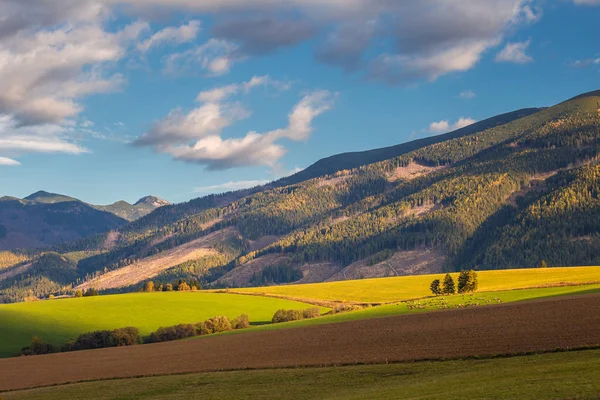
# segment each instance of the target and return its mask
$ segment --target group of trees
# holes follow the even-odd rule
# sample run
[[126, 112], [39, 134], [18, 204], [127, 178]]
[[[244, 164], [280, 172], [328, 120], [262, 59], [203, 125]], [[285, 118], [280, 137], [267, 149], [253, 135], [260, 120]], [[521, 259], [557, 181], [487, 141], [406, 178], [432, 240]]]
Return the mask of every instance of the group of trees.
[[159, 292], [182, 291], [192, 291], [201, 290], [202, 288], [201, 284], [196, 280], [192, 279], [190, 280], [180, 279], [172, 283], [154, 285], [156, 284], [152, 281], [145, 282], [143, 286], [142, 291], [147, 292]]
[[455, 294], [458, 290], [458, 293], [468, 293], [475, 292], [478, 288], [478, 280], [477, 273], [473, 270], [463, 270], [459, 273], [457, 285], [453, 278], [449, 273], [445, 275], [443, 280], [436, 279], [431, 282], [430, 289], [434, 295], [450, 295]]
[[313, 307], [302, 310], [296, 310], [292, 309], [288, 310], [283, 309], [277, 310], [272, 319], [272, 323], [277, 323], [288, 322], [298, 320], [316, 318], [320, 316], [320, 309], [317, 307]]
[[98, 290], [94, 288], [89, 288], [85, 291], [84, 291], [80, 289], [76, 290], [73, 295], [75, 298], [86, 297], [98, 296], [99, 294]]
[[102, 330], [81, 334], [74, 340], [62, 346], [57, 346], [46, 342], [38, 337], [34, 337], [30, 345], [21, 349], [21, 355], [37, 355], [61, 352], [135, 345], [145, 343], [151, 343], [175, 340], [200, 335], [205, 335], [228, 331], [235, 329], [244, 329], [250, 327], [249, 316], [243, 314], [230, 321], [226, 316], [216, 316], [195, 324], [179, 324], [174, 326], [162, 327], [151, 333], [146, 339], [142, 338], [138, 329], [134, 327], [129, 327], [112, 330]]
[[156, 331], [151, 333], [147, 341], [149, 343], [168, 341], [202, 335], [206, 335], [238, 329], [244, 329], [250, 327], [249, 319], [247, 315], [243, 314], [230, 321], [226, 316], [216, 316], [195, 324], [180, 324], [168, 327], [161, 327]]
[[80, 335], [73, 341], [69, 342], [63, 346], [57, 346], [47, 343], [38, 337], [34, 337], [30, 345], [21, 350], [21, 355], [36, 355], [60, 352], [94, 349], [110, 347], [129, 346], [143, 343], [142, 338], [138, 329], [134, 327], [127, 327], [113, 330], [103, 330], [86, 333]]

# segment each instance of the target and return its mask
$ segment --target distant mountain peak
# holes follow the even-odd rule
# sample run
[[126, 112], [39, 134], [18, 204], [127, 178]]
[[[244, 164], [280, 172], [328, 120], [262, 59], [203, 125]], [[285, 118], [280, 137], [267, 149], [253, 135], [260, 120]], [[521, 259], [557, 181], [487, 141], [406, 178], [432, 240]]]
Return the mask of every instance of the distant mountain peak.
[[71, 201], [78, 201], [77, 199], [67, 196], [59, 194], [47, 192], [42, 190], [34, 193], [24, 198], [24, 200], [32, 201], [40, 203], [57, 203]]
[[171, 203], [163, 199], [159, 198], [155, 196], [146, 196], [137, 201], [134, 205], [135, 206], [144, 205], [148, 205], [158, 208], [156, 207], [161, 207], [166, 205], [170, 205]]

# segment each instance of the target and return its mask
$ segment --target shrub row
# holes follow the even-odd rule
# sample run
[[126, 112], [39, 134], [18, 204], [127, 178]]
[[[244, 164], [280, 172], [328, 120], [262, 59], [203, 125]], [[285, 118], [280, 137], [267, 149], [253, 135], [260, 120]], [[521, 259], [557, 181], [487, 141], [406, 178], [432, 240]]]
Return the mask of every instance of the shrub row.
[[231, 321], [225, 316], [215, 316], [205, 321], [194, 324], [181, 324], [169, 327], [161, 327], [150, 335], [148, 342], [160, 342], [180, 339], [202, 335], [206, 335], [238, 329], [248, 328], [250, 325], [249, 320], [247, 315], [243, 314]]
[[287, 310], [281, 309], [276, 311], [272, 319], [272, 323], [279, 323], [293, 321], [298, 320], [315, 318], [320, 316], [320, 310], [317, 306], [312, 308], [301, 310]]
[[126, 327], [113, 330], [102, 330], [82, 334], [74, 341], [68, 343], [61, 347], [46, 343], [38, 337], [34, 337], [30, 346], [26, 347], [21, 350], [21, 355], [32, 355], [47, 354], [59, 352], [94, 349], [110, 347], [129, 346], [142, 343], [142, 338], [137, 328], [133, 327]]
[[226, 316], [216, 316], [196, 324], [180, 324], [168, 327], [161, 327], [156, 331], [151, 333], [147, 339], [143, 340], [138, 329], [134, 327], [129, 327], [112, 330], [101, 330], [82, 334], [73, 341], [63, 346], [56, 346], [45, 342], [38, 337], [34, 337], [30, 345], [22, 349], [20, 354], [26, 356], [72, 351], [134, 345], [145, 343], [163, 342], [201, 335], [205, 335], [250, 327], [248, 315], [243, 314], [230, 321]]

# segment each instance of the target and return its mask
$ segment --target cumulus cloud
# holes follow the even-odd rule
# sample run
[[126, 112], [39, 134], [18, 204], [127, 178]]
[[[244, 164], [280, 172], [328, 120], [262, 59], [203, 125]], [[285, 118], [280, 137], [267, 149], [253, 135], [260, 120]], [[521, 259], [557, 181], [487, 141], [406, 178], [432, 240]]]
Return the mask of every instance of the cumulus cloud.
[[519, 64], [523, 64], [532, 62], [533, 58], [526, 54], [526, 52], [530, 44], [530, 40], [523, 42], [507, 43], [503, 49], [497, 54], [495, 58], [496, 62], [510, 62]]
[[432, 122], [428, 128], [428, 132], [437, 134], [449, 132], [457, 130], [465, 127], [471, 125], [477, 121], [471, 118], [466, 118], [460, 117], [455, 123], [451, 123], [447, 120], [443, 120], [436, 122]]
[[269, 183], [269, 180], [248, 180], [246, 181], [231, 181], [221, 184], [208, 186], [198, 187], [194, 189], [194, 193], [200, 193], [204, 194], [209, 193], [219, 193], [231, 191], [251, 188]]
[[[235, 94], [262, 85], [273, 84], [269, 77], [256, 77], [247, 82], [231, 85], [199, 93], [197, 100], [205, 103], [187, 113], [177, 110], [154, 125], [152, 129], [138, 138], [134, 144], [140, 146], [151, 146], [158, 152], [169, 154], [178, 160], [204, 165], [211, 170], [219, 170], [237, 167], [265, 165], [275, 168], [278, 161], [285, 155], [286, 149], [279, 141], [285, 139], [296, 141], [308, 140], [313, 130], [312, 122], [315, 118], [331, 108], [335, 99], [336, 95], [327, 91], [316, 91], [305, 95], [296, 105], [288, 117], [288, 123], [286, 127], [263, 133], [251, 131], [241, 138], [223, 138], [221, 134], [223, 129], [248, 116], [249, 112], [238, 103], [228, 99]], [[236, 110], [244, 110], [245, 112], [224, 113], [223, 110], [228, 110], [232, 108]], [[276, 87], [282, 86], [276, 83]]]
[[150, 37], [138, 44], [137, 48], [141, 51], [147, 51], [154, 47], [160, 46], [164, 44], [181, 44], [193, 41], [196, 37], [200, 30], [200, 21], [193, 20], [188, 23], [177, 27], [167, 27], [157, 32]]
[[250, 116], [251, 112], [238, 102], [230, 102], [226, 101], [232, 96], [240, 92], [247, 93], [252, 89], [261, 86], [272, 86], [282, 90], [287, 89], [288, 85], [272, 79], [268, 76], [254, 76], [247, 82], [231, 84], [198, 93], [196, 100], [202, 104], [188, 112], [178, 109], [171, 111], [167, 117], [155, 123], [151, 129], [136, 140], [135, 144], [139, 146], [163, 146], [175, 143], [183, 143], [210, 136], [218, 136], [224, 128], [230, 126], [234, 123]]

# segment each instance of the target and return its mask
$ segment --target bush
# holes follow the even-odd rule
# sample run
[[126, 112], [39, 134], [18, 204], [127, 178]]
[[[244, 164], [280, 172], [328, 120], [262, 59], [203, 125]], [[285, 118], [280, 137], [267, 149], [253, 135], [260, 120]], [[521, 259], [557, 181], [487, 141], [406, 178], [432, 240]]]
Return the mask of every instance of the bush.
[[234, 330], [241, 329], [249, 328], [250, 326], [249, 319], [248, 315], [244, 314], [242, 314], [231, 321], [231, 325]]
[[212, 333], [216, 333], [228, 331], [232, 330], [232, 325], [229, 320], [226, 316], [216, 316], [204, 321], [206, 329]]
[[66, 351], [77, 350], [84, 350], [111, 347], [124, 346], [128, 346], [142, 343], [141, 337], [138, 329], [134, 327], [127, 327], [113, 330], [114, 331], [104, 330], [96, 331], [82, 334], [72, 343], [65, 348]]
[[76, 290], [74, 293], [74, 297], [77, 298], [83, 297], [83, 293], [82, 290]]
[[277, 311], [274, 315], [272, 319], [272, 323], [279, 323], [292, 321], [301, 320], [305, 318], [314, 318], [320, 316], [320, 311], [318, 307], [314, 307], [303, 310], [287, 310], [281, 309]]
[[302, 311], [302, 315], [304, 319], [307, 319], [316, 318], [320, 316], [320, 309], [317, 307], [311, 307], [313, 308], [308, 308]]
[[30, 346], [22, 348], [20, 355], [26, 355], [24, 356], [47, 354], [54, 353], [60, 350], [57, 347], [51, 344], [45, 342], [36, 336], [32, 340]]
[[363, 307], [359, 305], [347, 304], [340, 304], [334, 306], [331, 311], [332, 314], [336, 314], [346, 312], [355, 311], [363, 309]]
[[180, 324], [175, 326], [165, 327], [161, 327], [156, 331], [150, 334], [149, 342], [160, 342], [169, 341], [191, 337], [196, 336], [196, 327], [192, 324]]
[[82, 295], [85, 297], [98, 296], [99, 294], [99, 292], [94, 288], [90, 288]]
[[115, 346], [119, 347], [122, 346], [129, 346], [143, 343], [140, 333], [138, 328], [132, 327], [126, 327], [113, 330], [112, 333], [114, 338]]

